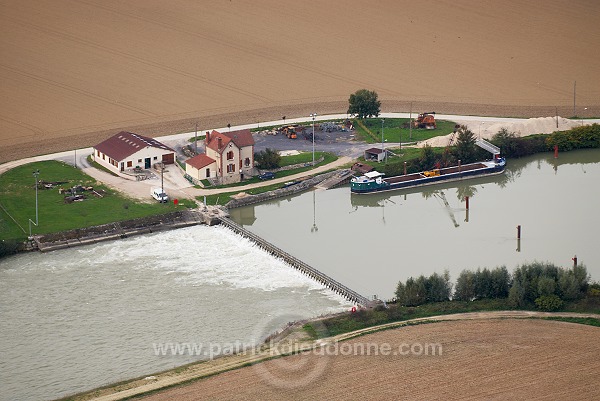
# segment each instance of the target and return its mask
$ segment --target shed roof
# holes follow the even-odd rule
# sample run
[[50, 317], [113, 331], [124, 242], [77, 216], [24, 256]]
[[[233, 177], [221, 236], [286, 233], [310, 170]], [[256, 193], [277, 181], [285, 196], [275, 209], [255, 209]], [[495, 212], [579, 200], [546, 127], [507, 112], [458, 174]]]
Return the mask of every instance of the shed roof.
[[120, 161], [146, 147], [152, 147], [161, 149], [170, 152], [174, 152], [174, 150], [158, 141], [152, 138], [130, 132], [122, 131], [97, 145], [94, 148], [105, 154], [115, 160]]
[[187, 160], [186, 159], [186, 164], [188, 164], [197, 169], [200, 169], [205, 167], [215, 162], [215, 160], [203, 153], [195, 156]]
[[370, 148], [366, 150], [365, 151], [365, 152], [373, 154], [380, 154], [385, 152], [386, 151], [379, 148]]

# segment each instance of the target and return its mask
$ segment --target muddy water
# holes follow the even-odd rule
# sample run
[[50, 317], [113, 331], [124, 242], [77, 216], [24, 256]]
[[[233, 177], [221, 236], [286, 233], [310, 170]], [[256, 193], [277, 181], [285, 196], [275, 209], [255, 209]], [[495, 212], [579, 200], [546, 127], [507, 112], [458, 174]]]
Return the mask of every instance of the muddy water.
[[[392, 297], [397, 282], [418, 275], [449, 270], [454, 280], [462, 270], [505, 265], [510, 270], [525, 262], [548, 261], [564, 267], [571, 266], [574, 254], [587, 267], [593, 279], [600, 280], [600, 248], [598, 238], [600, 227], [600, 150], [586, 150], [559, 154], [557, 161], [552, 154], [508, 161], [507, 172], [502, 176], [475, 179], [417, 190], [407, 190], [368, 195], [350, 195], [349, 186], [326, 191], [318, 190], [256, 206], [234, 210], [233, 217], [247, 228], [362, 294], [387, 299]], [[516, 240], [518, 224], [522, 227], [521, 242]], [[463, 198], [468, 195], [470, 199], [468, 213]]]
[[[121, 380], [142, 376], [206, 358], [205, 352], [215, 352], [229, 344], [251, 345], [291, 321], [350, 308], [343, 299], [224, 228], [199, 226], [169, 232], [43, 254], [37, 253], [19, 255], [0, 261], [0, 401], [53, 399]], [[184, 349], [183, 353], [161, 352], [159, 346], [176, 343], [197, 345], [194, 350]]]

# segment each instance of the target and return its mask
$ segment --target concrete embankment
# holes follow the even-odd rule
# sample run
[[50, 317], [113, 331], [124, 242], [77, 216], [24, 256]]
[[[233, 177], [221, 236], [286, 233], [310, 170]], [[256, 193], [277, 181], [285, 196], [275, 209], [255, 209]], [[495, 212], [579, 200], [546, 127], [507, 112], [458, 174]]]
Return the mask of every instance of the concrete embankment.
[[[225, 206], [229, 209], [245, 206], [291, 195], [302, 192], [326, 182], [331, 183], [336, 181], [336, 178], [342, 174], [344, 180], [348, 180], [351, 175], [350, 170], [337, 170], [330, 172], [321, 174], [295, 183], [286, 187], [263, 193], [254, 195], [250, 195], [230, 200]], [[334, 186], [333, 184], [327, 187], [330, 188]]]
[[89, 244], [110, 240], [126, 238], [132, 236], [180, 228], [201, 224], [214, 225], [219, 223], [218, 217], [227, 215], [221, 209], [214, 207], [199, 209], [188, 209], [165, 214], [106, 224], [56, 233], [34, 236], [31, 242], [32, 248], [43, 252]]
[[271, 254], [284, 260], [293, 267], [315, 280], [323, 284], [333, 291], [344, 297], [354, 303], [364, 306], [368, 306], [371, 302], [366, 298], [355, 291], [340, 283], [323, 273], [291, 255], [262, 238], [255, 234], [247, 230], [230, 219], [226, 217], [219, 217], [222, 224], [238, 234], [250, 239], [262, 248]]

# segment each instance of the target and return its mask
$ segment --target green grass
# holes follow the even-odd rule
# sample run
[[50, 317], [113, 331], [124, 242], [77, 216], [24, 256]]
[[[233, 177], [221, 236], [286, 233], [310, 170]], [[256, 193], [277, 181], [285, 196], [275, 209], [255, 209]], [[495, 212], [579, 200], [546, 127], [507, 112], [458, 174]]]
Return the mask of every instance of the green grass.
[[545, 320], [562, 321], [566, 322], [573, 323], [588, 325], [598, 327], [600, 327], [600, 319], [591, 318], [583, 317], [549, 317], [543, 319]]
[[[312, 163], [313, 157], [312, 152], [302, 152], [296, 155], [282, 156], [280, 164], [280, 167], [303, 163]], [[322, 156], [326, 155], [326, 152], [315, 152], [314, 158], [317, 160]]]
[[[410, 128], [401, 128], [404, 124], [409, 122], [409, 119], [397, 118], [399, 119], [384, 119], [383, 129], [384, 135], [384, 140], [389, 143], [410, 142], [420, 141], [439, 136], [447, 135], [453, 132], [456, 124], [454, 122], [443, 120], [436, 120], [437, 128], [433, 130], [412, 128], [412, 134]], [[355, 124], [355, 131], [359, 138], [369, 143], [381, 143], [381, 128], [382, 130], [381, 118], [372, 118], [361, 121], [370, 132], [365, 131], [359, 124]]]
[[[472, 301], [450, 301], [425, 304], [417, 307], [405, 307], [390, 303], [388, 310], [381, 305], [373, 309], [360, 310], [355, 313], [344, 314], [321, 320], [317, 324], [307, 323], [303, 328], [311, 338], [323, 338], [383, 324], [431, 316], [471, 312], [511, 310], [515, 309], [508, 304], [508, 299], [484, 299]], [[588, 296], [581, 300], [567, 302], [561, 311], [575, 311], [581, 313], [598, 313], [598, 305], [600, 301], [600, 297]], [[549, 319], [600, 326], [600, 320], [591, 318], [567, 318], [553, 317]], [[519, 310], [537, 310], [534, 305], [529, 305]]]
[[[183, 207], [195, 205], [192, 201], [182, 201], [176, 208], [171, 201], [167, 204], [153, 203], [141, 203], [125, 197], [105, 186], [101, 185], [92, 178], [74, 167], [58, 161], [47, 161], [28, 164], [8, 171], [0, 176], [0, 203], [7, 211], [0, 211], [0, 239], [25, 240], [28, 234], [29, 219], [35, 220], [35, 189], [33, 171], [39, 169], [39, 179], [48, 182], [67, 181], [58, 187], [68, 188], [77, 185], [92, 186], [97, 190], [106, 191], [104, 198], [99, 198], [86, 191], [87, 200], [68, 204], [64, 203], [64, 195], [58, 193], [58, 188], [48, 190], [38, 189], [38, 202], [39, 226], [32, 225], [32, 234], [44, 234], [91, 226], [170, 212]], [[17, 225], [7, 214], [16, 220]]]
[[197, 138], [198, 141], [202, 141], [204, 140], [206, 135], [204, 134], [198, 134], [197, 137], [198, 138], [192, 137], [187, 140], [189, 141], [187, 142], [194, 143]]

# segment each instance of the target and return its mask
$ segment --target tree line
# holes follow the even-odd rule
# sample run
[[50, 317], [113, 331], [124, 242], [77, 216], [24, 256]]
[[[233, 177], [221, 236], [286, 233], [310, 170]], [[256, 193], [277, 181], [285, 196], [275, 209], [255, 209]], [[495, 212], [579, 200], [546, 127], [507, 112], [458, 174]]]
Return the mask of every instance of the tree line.
[[583, 298], [588, 290], [590, 277], [584, 265], [577, 265], [570, 269], [564, 269], [549, 263], [534, 262], [517, 267], [511, 275], [505, 266], [492, 269], [463, 270], [458, 277], [455, 286], [451, 283], [448, 271], [443, 274], [434, 273], [428, 277], [421, 275], [416, 278], [410, 277], [404, 282], [399, 282], [395, 293], [397, 302], [404, 306], [418, 306], [426, 303], [448, 301], [471, 301], [483, 299], [507, 299], [510, 306], [517, 308], [534, 304], [541, 310], [556, 310], [563, 306], [563, 302]]

